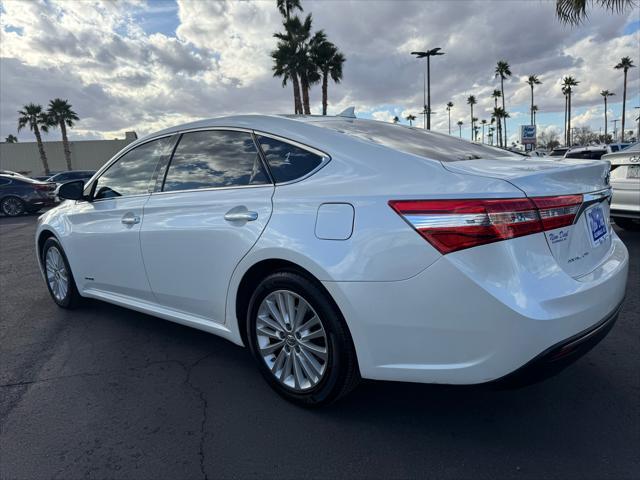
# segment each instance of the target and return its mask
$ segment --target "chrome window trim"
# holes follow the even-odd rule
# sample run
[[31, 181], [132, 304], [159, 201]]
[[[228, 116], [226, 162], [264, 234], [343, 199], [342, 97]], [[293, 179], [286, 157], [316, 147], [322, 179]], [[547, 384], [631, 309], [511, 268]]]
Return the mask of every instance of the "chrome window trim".
[[[301, 177], [285, 182], [276, 182], [274, 178], [273, 180], [276, 186], [282, 186], [297, 183], [308, 178], [316, 173], [331, 161], [331, 156], [323, 151], [294, 140], [274, 134], [257, 130], [252, 130], [256, 136], [263, 136], [286, 143], [307, 151], [321, 157], [321, 162], [317, 167]], [[256, 139], [259, 148], [262, 155], [264, 154], [261, 147]], [[265, 156], [265, 162], [270, 171], [268, 163]]]
[[149, 193], [153, 196], [157, 195], [176, 194], [187, 193], [202, 192], [222, 190], [247, 189], [245, 188], [263, 188], [265, 187], [274, 188], [274, 184], [270, 183], [264, 183], [266, 184], [250, 185], [229, 186], [221, 187], [211, 187], [196, 189], [181, 190], [167, 191], [160, 191]]

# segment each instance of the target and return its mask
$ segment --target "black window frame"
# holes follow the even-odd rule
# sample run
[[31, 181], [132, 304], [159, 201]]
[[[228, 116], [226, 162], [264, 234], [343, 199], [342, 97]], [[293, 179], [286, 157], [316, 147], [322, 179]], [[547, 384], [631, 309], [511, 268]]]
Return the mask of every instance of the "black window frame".
[[[174, 144], [169, 160], [161, 167], [163, 170], [162, 174], [157, 176], [153, 194], [177, 194], [185, 192], [193, 192], [247, 188], [274, 187], [274, 180], [263, 153], [255, 137], [255, 132], [250, 129], [231, 127], [215, 127], [203, 128], [182, 131], [176, 133], [177, 138]], [[173, 162], [176, 151], [184, 135], [197, 132], [209, 132], [221, 131], [226, 132], [230, 131], [248, 134], [251, 138], [268, 181], [263, 184], [210, 187], [195, 189], [175, 190], [165, 191], [164, 188], [169, 170]]]
[[104, 167], [93, 175], [97, 175], [90, 184], [85, 186], [84, 193], [87, 201], [92, 202], [97, 202], [107, 200], [112, 200], [115, 198], [129, 198], [146, 195], [149, 195], [155, 191], [155, 187], [162, 162], [158, 161], [149, 182], [149, 192], [138, 194], [96, 199], [94, 195], [98, 181], [104, 174], [121, 160], [125, 156], [132, 151], [149, 143], [166, 138], [173, 138], [173, 143], [170, 148], [170, 153], [166, 156], [169, 160], [165, 163], [167, 164], [173, 156], [180, 135], [173, 131], [172, 133], [151, 138], [141, 143], [137, 143], [124, 151], [118, 157], [107, 163]]

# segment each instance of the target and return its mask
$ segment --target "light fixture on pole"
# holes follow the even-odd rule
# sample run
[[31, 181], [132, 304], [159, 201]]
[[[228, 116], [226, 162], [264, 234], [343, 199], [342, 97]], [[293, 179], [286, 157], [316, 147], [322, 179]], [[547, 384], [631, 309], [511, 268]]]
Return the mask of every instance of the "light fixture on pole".
[[425, 121], [425, 128], [430, 130], [431, 126], [430, 118], [431, 114], [430, 87], [430, 57], [433, 56], [444, 55], [444, 52], [440, 52], [441, 48], [437, 47], [426, 51], [419, 51], [411, 52], [412, 55], [416, 55], [417, 59], [426, 58], [427, 60], [427, 65], [426, 74], [424, 80], [425, 85], [424, 88], [423, 97]]

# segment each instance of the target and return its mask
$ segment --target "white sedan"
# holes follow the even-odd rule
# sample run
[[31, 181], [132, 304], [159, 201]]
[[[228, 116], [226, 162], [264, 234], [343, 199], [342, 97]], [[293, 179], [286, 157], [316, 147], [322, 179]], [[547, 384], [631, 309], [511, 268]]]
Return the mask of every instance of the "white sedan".
[[473, 384], [497, 381], [521, 383], [559, 370], [598, 342], [613, 324], [624, 295], [628, 268], [628, 251], [609, 225], [608, 162], [536, 160], [416, 128], [345, 117], [295, 117], [254, 115], [213, 119], [174, 127], [136, 141], [117, 154], [88, 183], [74, 182], [62, 185], [59, 195], [69, 200], [40, 217], [36, 235], [37, 254], [51, 296], [60, 307], [72, 307], [83, 297], [95, 298], [210, 332], [249, 348], [266, 380], [281, 396], [304, 405], [320, 405], [336, 400], [354, 387], [360, 378], [450, 384]]

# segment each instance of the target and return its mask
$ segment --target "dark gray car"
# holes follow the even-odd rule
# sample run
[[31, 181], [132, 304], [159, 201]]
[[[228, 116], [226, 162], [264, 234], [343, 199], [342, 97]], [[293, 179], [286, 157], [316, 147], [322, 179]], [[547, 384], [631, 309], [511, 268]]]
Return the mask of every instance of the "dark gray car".
[[25, 213], [34, 213], [44, 207], [56, 205], [55, 193], [56, 183], [38, 181], [25, 177], [5, 175], [0, 175], [0, 210], [4, 215], [11, 216], [16, 216]]
[[66, 183], [70, 181], [82, 180], [86, 183], [95, 173], [95, 171], [76, 170], [60, 172], [48, 178], [48, 182], [54, 182], [59, 185]]

